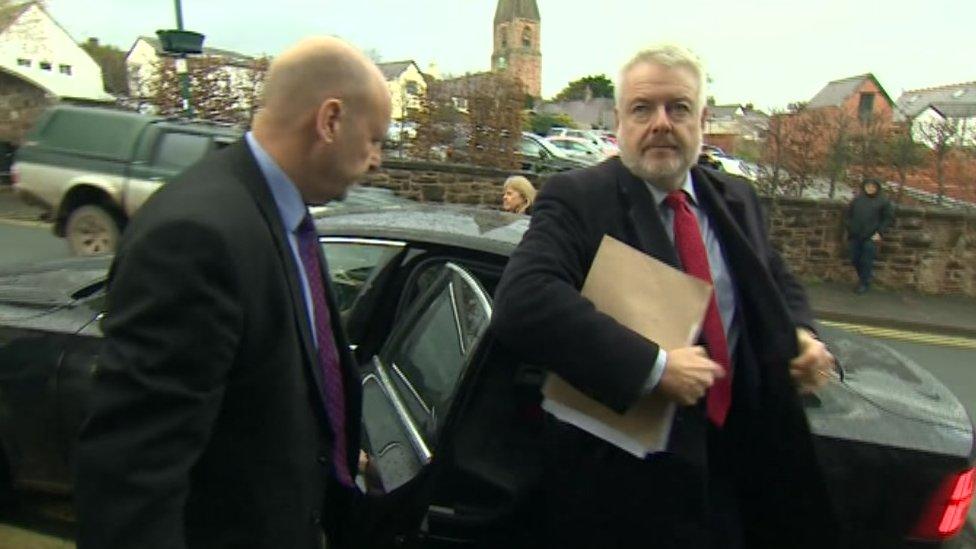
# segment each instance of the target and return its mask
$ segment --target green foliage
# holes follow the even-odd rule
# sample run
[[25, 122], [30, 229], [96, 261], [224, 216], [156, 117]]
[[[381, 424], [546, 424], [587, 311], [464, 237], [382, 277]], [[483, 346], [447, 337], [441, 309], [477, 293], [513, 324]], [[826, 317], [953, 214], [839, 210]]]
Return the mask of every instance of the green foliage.
[[605, 74], [587, 76], [569, 83], [553, 100], [560, 101], [585, 100], [587, 96], [587, 89], [589, 89], [593, 98], [614, 98], [614, 86], [612, 82]]
[[81, 48], [85, 50], [101, 68], [103, 79], [103, 86], [106, 92], [116, 95], [125, 95], [129, 94], [127, 70], [125, 62], [126, 52], [114, 46], [108, 45], [101, 45], [96, 38], [89, 38], [87, 42], [80, 44]]
[[549, 131], [553, 127], [561, 127], [574, 128], [575, 124], [574, 120], [564, 113], [539, 113], [525, 118], [523, 122], [523, 129], [537, 134], [543, 136], [547, 135]]

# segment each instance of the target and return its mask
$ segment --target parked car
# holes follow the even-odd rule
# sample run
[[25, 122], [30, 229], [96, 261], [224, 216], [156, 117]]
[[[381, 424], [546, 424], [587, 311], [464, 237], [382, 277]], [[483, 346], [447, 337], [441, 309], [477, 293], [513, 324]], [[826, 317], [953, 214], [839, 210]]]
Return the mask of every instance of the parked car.
[[16, 153], [13, 168], [15, 190], [28, 201], [47, 209], [54, 222], [54, 233], [67, 239], [72, 252], [78, 255], [94, 255], [114, 252], [121, 232], [129, 218], [155, 190], [211, 150], [220, 148], [240, 138], [243, 132], [232, 127], [202, 122], [190, 122], [118, 110], [60, 105], [48, 110], [41, 116]]
[[[356, 546], [384, 543], [427, 547], [476, 546], [538, 546], [539, 520], [540, 437], [543, 415], [539, 407], [542, 370], [515, 358], [494, 341], [488, 329], [493, 293], [507, 260], [528, 226], [529, 217], [476, 208], [407, 204], [379, 208], [349, 208], [323, 212], [316, 221], [345, 325], [362, 371], [364, 448], [371, 457], [370, 496], [364, 503]], [[937, 547], [960, 529], [972, 498], [975, 454], [973, 425], [959, 401], [926, 370], [882, 344], [825, 328], [820, 333], [838, 359], [837, 378], [803, 401], [835, 508], [854, 548]], [[100, 320], [104, 314], [107, 258], [78, 258], [0, 272], [0, 437], [7, 476], [14, 488], [71, 491], [76, 434], [89, 405], [91, 383], [101, 346]]]
[[727, 155], [723, 149], [715, 145], [703, 144], [702, 147], [702, 154], [727, 156]]
[[718, 166], [721, 171], [742, 177], [751, 181], [756, 181], [758, 174], [750, 166], [747, 162], [737, 158], [715, 154], [710, 156]]
[[407, 120], [392, 120], [389, 125], [384, 145], [391, 147], [398, 146], [401, 142], [405, 142], [416, 139], [418, 126], [416, 122]]
[[555, 127], [550, 129], [548, 137], [571, 137], [585, 140], [598, 149], [602, 151], [605, 156], [612, 156], [619, 153], [619, 148], [616, 141], [616, 137], [612, 134], [606, 134], [599, 130], [589, 130], [559, 127]]
[[528, 132], [522, 132], [519, 148], [517, 152], [522, 170], [538, 173], [556, 172], [585, 167], [592, 163], [570, 157], [566, 152], [550, 143], [543, 138]]
[[584, 139], [571, 137], [554, 136], [546, 138], [548, 142], [565, 151], [570, 156], [591, 164], [595, 164], [603, 160], [607, 157], [602, 150], [598, 148], [589, 141]]

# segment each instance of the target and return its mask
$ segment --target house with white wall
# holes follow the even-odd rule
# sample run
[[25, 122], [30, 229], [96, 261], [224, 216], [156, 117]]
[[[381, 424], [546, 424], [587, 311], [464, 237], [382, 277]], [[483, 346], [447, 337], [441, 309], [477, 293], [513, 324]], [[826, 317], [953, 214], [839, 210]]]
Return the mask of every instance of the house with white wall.
[[914, 141], [923, 143], [930, 147], [933, 147], [933, 134], [938, 126], [945, 124], [951, 125], [951, 144], [968, 147], [976, 147], [976, 82], [967, 82], [905, 91], [896, 103], [895, 114], [895, 121], [911, 123]]
[[[135, 41], [126, 56], [126, 64], [129, 80], [130, 96], [143, 98], [151, 96], [152, 83], [158, 76], [157, 65], [167, 57], [158, 38], [140, 35]], [[254, 57], [229, 50], [205, 46], [200, 56], [216, 62], [220, 70], [225, 72], [233, 86], [243, 89], [252, 84], [254, 76], [253, 71]]]
[[113, 103], [115, 98], [104, 91], [101, 68], [61, 25], [38, 2], [27, 2], [8, 6], [0, 11], [0, 141], [19, 142], [40, 111], [54, 102], [65, 101], [88, 103]]

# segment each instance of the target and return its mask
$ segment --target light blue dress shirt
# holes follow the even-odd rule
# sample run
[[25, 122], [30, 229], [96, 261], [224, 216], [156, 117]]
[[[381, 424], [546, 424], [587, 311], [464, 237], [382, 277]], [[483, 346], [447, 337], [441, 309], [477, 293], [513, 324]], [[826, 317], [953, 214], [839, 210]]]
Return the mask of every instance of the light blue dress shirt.
[[[290, 249], [295, 260], [302, 287], [307, 314], [310, 326], [315, 327], [314, 309], [310, 297], [310, 289], [306, 273], [299, 252], [299, 247], [296, 231], [303, 218], [308, 214], [308, 210], [297, 188], [287, 175], [274, 160], [261, 146], [249, 130], [245, 135], [245, 139], [253, 154], [270, 190], [283, 224], [284, 231], [287, 236]], [[316, 330], [312, 328], [311, 332], [316, 345], [318, 345]]]
[[[712, 228], [709, 218], [699, 204], [693, 186], [691, 173], [689, 171], [682, 189], [689, 197], [688, 204], [696, 217], [708, 257], [711, 275], [720, 315], [727, 340], [730, 357], [734, 355], [734, 350], [738, 340], [740, 329], [735, 321], [736, 303], [734, 286], [718, 236]], [[655, 201], [656, 208], [670, 240], [674, 245], [673, 210], [665, 202], [668, 193], [650, 184], [647, 185]], [[664, 372], [668, 354], [664, 349], [660, 349], [653, 368], [644, 386], [644, 393], [652, 391], [658, 384]]]

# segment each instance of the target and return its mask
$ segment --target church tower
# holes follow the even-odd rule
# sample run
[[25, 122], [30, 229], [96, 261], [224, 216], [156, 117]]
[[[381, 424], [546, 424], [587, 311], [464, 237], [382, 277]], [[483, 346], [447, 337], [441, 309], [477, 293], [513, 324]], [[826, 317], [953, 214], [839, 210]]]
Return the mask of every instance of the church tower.
[[541, 97], [541, 60], [540, 37], [541, 22], [538, 8], [535, 0], [498, 0], [494, 21], [494, 42], [491, 67], [493, 71], [506, 72], [515, 76], [522, 81], [526, 93], [536, 98]]

